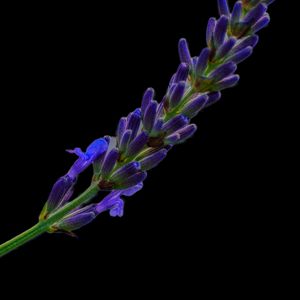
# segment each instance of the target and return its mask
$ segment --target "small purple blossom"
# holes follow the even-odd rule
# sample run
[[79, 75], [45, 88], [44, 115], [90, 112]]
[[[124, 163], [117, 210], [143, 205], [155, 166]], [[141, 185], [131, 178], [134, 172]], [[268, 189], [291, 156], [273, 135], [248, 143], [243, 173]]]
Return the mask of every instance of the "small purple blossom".
[[136, 185], [127, 189], [126, 189], [119, 191], [114, 191], [104, 198], [101, 202], [96, 205], [95, 210], [98, 214], [103, 212], [109, 210], [111, 216], [117, 216], [121, 217], [123, 216], [124, 208], [124, 202], [121, 196], [131, 196], [133, 195], [142, 189], [143, 185], [144, 184], [140, 183]]
[[85, 206], [87, 207], [77, 209], [63, 218], [63, 219], [54, 225], [55, 230], [58, 230], [67, 232], [71, 232], [80, 228], [90, 223], [102, 212], [109, 211], [110, 216], [115, 217], [122, 217], [124, 214], [124, 200], [120, 197], [125, 196], [131, 196], [138, 192], [144, 185], [141, 183], [128, 189], [123, 190], [119, 191], [113, 191], [108, 194], [102, 201], [97, 204], [92, 204]]
[[67, 150], [67, 152], [75, 154], [79, 157], [75, 162], [68, 172], [67, 175], [71, 178], [75, 180], [78, 176], [81, 173], [87, 168], [95, 161], [106, 151], [108, 147], [108, 143], [107, 142], [104, 138], [101, 138], [96, 140], [88, 146], [87, 150], [84, 153], [80, 148], [76, 148], [73, 150]]
[[44, 207], [40, 216], [40, 220], [46, 218], [49, 214], [54, 212], [61, 207], [67, 202], [69, 201], [73, 193], [73, 188], [80, 173], [81, 173], [101, 157], [101, 155], [107, 151], [108, 145], [106, 138], [100, 138], [91, 143], [84, 153], [80, 148], [76, 148], [73, 150], [67, 150], [67, 152], [78, 155], [78, 159], [74, 163], [70, 169], [67, 174], [58, 179], [54, 185], [50, 193], [47, 201]]

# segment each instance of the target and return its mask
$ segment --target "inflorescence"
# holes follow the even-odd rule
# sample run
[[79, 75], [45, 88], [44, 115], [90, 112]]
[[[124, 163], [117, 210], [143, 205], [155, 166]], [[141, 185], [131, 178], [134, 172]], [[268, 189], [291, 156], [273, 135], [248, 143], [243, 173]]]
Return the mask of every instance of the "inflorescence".
[[220, 99], [222, 90], [235, 86], [240, 79], [236, 73], [237, 65], [250, 56], [259, 39], [257, 32], [269, 24], [270, 19], [266, 8], [275, 0], [244, 0], [236, 2], [231, 11], [226, 0], [218, 0], [219, 18], [210, 18], [208, 22], [206, 36], [207, 47], [202, 50], [198, 56], [192, 58], [186, 39], [179, 40], [179, 56], [181, 62], [176, 72], [171, 79], [165, 95], [160, 102], [156, 101], [154, 91], [151, 87], [145, 91], [140, 108], [136, 109], [127, 116], [120, 119], [115, 137], [108, 136], [95, 140], [84, 152], [79, 147], [68, 151], [78, 157], [70, 170], [55, 183], [40, 216], [40, 221], [46, 220], [71, 201], [74, 187], [79, 175], [91, 165], [94, 171], [92, 185], [97, 187], [98, 191], [109, 191], [108, 195], [98, 203], [80, 205], [63, 216], [49, 228], [48, 232], [65, 232], [69, 233], [89, 223], [104, 211], [109, 211], [111, 216], [123, 216], [124, 206], [123, 196], [130, 197], [143, 187], [143, 182], [147, 176], [147, 172], [164, 160], [168, 153], [175, 145], [183, 143], [195, 133], [197, 126], [190, 121], [202, 110]]

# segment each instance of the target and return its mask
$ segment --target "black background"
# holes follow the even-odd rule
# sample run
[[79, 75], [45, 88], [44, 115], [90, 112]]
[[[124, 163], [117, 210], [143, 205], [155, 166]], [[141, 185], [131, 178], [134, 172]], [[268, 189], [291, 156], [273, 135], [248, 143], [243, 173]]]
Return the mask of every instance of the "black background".
[[[199, 129], [194, 138], [170, 152], [167, 159], [156, 169], [150, 172], [143, 190], [126, 201], [124, 218], [110, 218], [106, 212], [93, 223], [77, 232], [79, 238], [46, 234], [1, 259], [1, 265], [9, 266], [14, 275], [29, 271], [35, 274], [55, 274], [51, 280], [63, 286], [70, 278], [75, 286], [81, 277], [90, 278], [91, 270], [98, 270], [96, 279], [105, 291], [122, 289], [119, 285], [127, 279], [131, 288], [144, 286], [147, 292], [156, 291], [161, 285], [165, 290], [179, 288], [197, 292], [200, 283], [213, 286], [215, 281], [232, 273], [239, 274], [255, 269], [258, 260], [265, 263], [258, 265], [261, 271], [271, 268], [272, 252], [268, 246], [280, 231], [279, 202], [271, 194], [280, 192], [280, 186], [274, 182], [280, 162], [274, 153], [277, 149], [277, 137], [282, 135], [280, 111], [286, 91], [282, 75], [286, 67], [278, 58], [289, 51], [279, 41], [283, 35], [281, 22], [290, 8], [282, 5], [284, 1], [277, 1], [270, 9], [272, 24], [260, 33], [261, 40], [253, 56], [238, 67], [241, 80], [237, 87], [225, 91], [220, 102], [202, 112], [196, 119]], [[94, 139], [107, 134], [113, 135], [119, 118], [138, 107], [144, 90], [150, 86], [155, 88], [158, 101], [164, 95], [169, 79], [178, 66], [177, 43], [180, 37], [187, 37], [193, 55], [198, 55], [205, 43], [205, 29], [208, 17], [217, 15], [216, 3], [207, 0], [189, 4], [171, 5], [167, 9], [159, 4], [112, 4], [104, 7], [87, 4], [41, 7], [16, 7], [7, 12], [8, 17], [2, 29], [1, 154], [1, 178], [0, 243], [33, 225], [55, 180], [67, 171], [74, 158], [63, 150], [78, 146], [84, 148]], [[82, 189], [88, 182], [88, 175], [79, 182]]]

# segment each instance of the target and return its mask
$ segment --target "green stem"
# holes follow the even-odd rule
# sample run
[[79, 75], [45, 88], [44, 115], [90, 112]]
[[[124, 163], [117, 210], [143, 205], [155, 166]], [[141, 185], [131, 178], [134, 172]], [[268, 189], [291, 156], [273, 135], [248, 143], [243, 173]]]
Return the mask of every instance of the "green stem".
[[29, 229], [20, 234], [8, 241], [0, 245], [0, 257], [1, 257], [23, 245], [29, 241], [48, 231], [51, 227], [54, 224], [61, 219], [71, 211], [77, 207], [88, 202], [98, 193], [99, 189], [96, 185], [92, 185], [80, 195], [72, 201], [64, 206], [56, 212], [51, 215], [48, 219], [41, 221]]

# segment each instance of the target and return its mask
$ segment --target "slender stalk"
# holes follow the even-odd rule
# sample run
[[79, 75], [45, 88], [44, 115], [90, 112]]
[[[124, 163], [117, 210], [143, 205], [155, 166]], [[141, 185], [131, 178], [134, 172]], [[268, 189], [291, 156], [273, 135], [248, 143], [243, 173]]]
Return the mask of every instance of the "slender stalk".
[[8, 241], [0, 245], [0, 257], [1, 257], [10, 252], [25, 244], [31, 240], [48, 231], [51, 227], [54, 224], [61, 219], [71, 211], [79, 206], [88, 202], [98, 193], [99, 189], [96, 185], [92, 185], [80, 195], [72, 201], [54, 213], [47, 219], [41, 221], [29, 229], [20, 234]]

